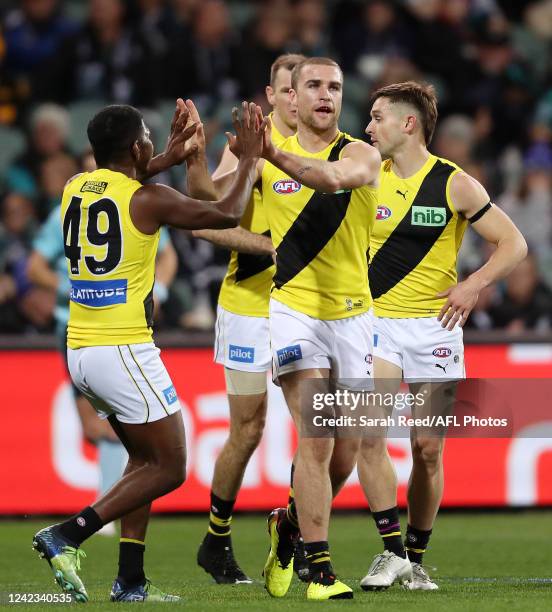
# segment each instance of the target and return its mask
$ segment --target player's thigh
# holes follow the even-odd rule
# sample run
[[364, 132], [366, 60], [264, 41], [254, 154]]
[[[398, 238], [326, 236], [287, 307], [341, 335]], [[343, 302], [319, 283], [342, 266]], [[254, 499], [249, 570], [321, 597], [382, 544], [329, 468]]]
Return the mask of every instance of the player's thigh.
[[400, 320], [374, 316], [373, 356], [374, 360], [374, 376], [376, 380], [381, 380], [386, 378], [402, 380], [403, 368], [403, 351], [401, 347], [401, 329], [398, 324]]
[[215, 362], [219, 363], [230, 369], [248, 372], [265, 372], [271, 370], [271, 356], [268, 318], [239, 315], [231, 312], [219, 306], [217, 310], [217, 318], [215, 328]]
[[275, 300], [271, 300], [269, 321], [272, 356], [273, 378], [277, 385], [280, 378], [290, 373], [306, 370], [314, 370], [329, 369], [331, 365], [331, 341], [325, 321], [310, 317], [287, 306]]
[[133, 424], [118, 421], [118, 431], [122, 431], [122, 438], [128, 445], [130, 456], [136, 455], [145, 461], [159, 465], [185, 470], [186, 458], [186, 446], [184, 425], [181, 412], [179, 411], [163, 418], [143, 424]]
[[134, 424], [150, 423], [180, 411], [180, 405], [174, 386], [160, 357], [160, 351], [151, 343], [129, 345], [87, 347], [68, 351], [69, 365], [72, 378], [81, 391], [90, 399], [93, 406], [103, 416], [114, 414], [120, 422]]
[[266, 382], [267, 378], [266, 372], [245, 372], [225, 369], [228, 399], [230, 414], [230, 428], [232, 433], [239, 434], [241, 428], [249, 428], [244, 432], [249, 434], [251, 428], [262, 430], [265, 422], [267, 406]]
[[356, 390], [373, 390], [373, 317], [371, 313], [367, 312], [356, 316], [327, 322], [332, 334], [332, 354], [331, 375], [338, 387]]
[[330, 372], [328, 368], [313, 368], [289, 372], [280, 377], [280, 382], [285, 400], [298, 432], [302, 431], [302, 425], [303, 419], [308, 419], [312, 418], [313, 410], [313, 393], [328, 393], [330, 390], [330, 383], [329, 378]]

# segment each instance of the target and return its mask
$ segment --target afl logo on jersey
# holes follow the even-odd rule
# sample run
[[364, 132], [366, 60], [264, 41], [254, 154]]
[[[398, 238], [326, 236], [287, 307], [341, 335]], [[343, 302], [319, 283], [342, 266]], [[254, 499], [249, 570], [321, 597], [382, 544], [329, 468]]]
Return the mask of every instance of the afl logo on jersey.
[[296, 181], [292, 179], [281, 179], [273, 184], [273, 188], [276, 193], [281, 194], [290, 194], [298, 192], [301, 189], [302, 185]]
[[452, 350], [450, 348], [444, 347], [439, 347], [435, 349], [434, 350], [432, 354], [436, 357], [439, 358], [444, 358], [448, 357], [452, 354]]
[[392, 212], [388, 207], [384, 206], [378, 206], [377, 209], [376, 220], [385, 220], [389, 218], [392, 214]]

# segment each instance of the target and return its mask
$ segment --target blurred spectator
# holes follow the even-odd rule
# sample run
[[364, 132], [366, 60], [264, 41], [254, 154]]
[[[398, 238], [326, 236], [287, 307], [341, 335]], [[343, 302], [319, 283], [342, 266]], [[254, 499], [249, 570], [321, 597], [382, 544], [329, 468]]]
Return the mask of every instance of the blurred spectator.
[[475, 329], [487, 331], [493, 329], [493, 321], [490, 312], [496, 303], [498, 298], [498, 293], [495, 285], [489, 285], [482, 289], [478, 297], [478, 300], [465, 325], [465, 329]]
[[49, 214], [56, 206], [60, 204], [64, 187], [68, 180], [77, 174], [78, 170], [78, 166], [76, 161], [72, 156], [62, 153], [58, 153], [43, 161], [40, 168], [40, 185], [41, 191], [40, 210], [45, 211]]
[[173, 32], [171, 36], [165, 73], [167, 78], [165, 93], [167, 97], [174, 98], [181, 96], [192, 97], [204, 108], [215, 101], [227, 99], [234, 99], [238, 91], [238, 86], [235, 80], [236, 42], [226, 4], [220, 0], [206, 0], [199, 4], [193, 15], [191, 34], [187, 23], [180, 24]]
[[407, 23], [412, 43], [412, 59], [417, 67], [423, 71], [430, 80], [438, 79], [441, 91], [440, 102], [442, 107], [448, 104], [454, 110], [464, 110], [462, 104], [465, 94], [472, 85], [473, 75], [473, 65], [471, 43], [467, 26], [467, 20], [470, 3], [466, 0], [453, 0], [445, 2], [441, 0], [406, 0], [409, 18]]
[[6, 53], [4, 69], [6, 78], [13, 89], [20, 111], [23, 101], [31, 98], [33, 79], [42, 69], [46, 62], [58, 54], [64, 40], [77, 30], [77, 26], [62, 13], [60, 0], [21, 0], [20, 7], [8, 13], [4, 21], [4, 33], [6, 48]]
[[264, 98], [264, 89], [267, 83], [271, 65], [280, 54], [293, 51], [290, 44], [293, 33], [293, 21], [294, 17], [287, 2], [268, 2], [259, 6], [256, 18], [243, 33], [243, 43], [240, 49], [239, 74], [243, 97], [250, 98]]
[[20, 194], [10, 193], [2, 201], [0, 222], [0, 310], [2, 320], [0, 327], [4, 332], [16, 333], [26, 330], [29, 320], [36, 328], [47, 328], [51, 322], [55, 298], [50, 292], [33, 288], [28, 281], [26, 274], [27, 259], [31, 250], [33, 237], [38, 225], [32, 201]]
[[345, 26], [338, 29], [334, 43], [344, 72], [353, 73], [358, 71], [363, 76], [372, 82], [378, 79], [383, 71], [385, 62], [390, 58], [403, 57], [408, 56], [410, 44], [408, 33], [401, 20], [394, 2], [390, 0], [370, 0], [366, 5], [358, 8], [359, 13], [357, 19], [350, 19]]
[[450, 160], [457, 164], [465, 170], [471, 163], [473, 147], [475, 142], [475, 129], [473, 120], [468, 117], [460, 115], [451, 115], [441, 121], [438, 125], [438, 129], [435, 144], [435, 154]]
[[216, 306], [220, 284], [225, 274], [228, 261], [228, 252], [220, 249], [215, 249], [212, 244], [206, 241], [194, 238], [188, 232], [173, 232], [173, 243], [179, 258], [178, 275], [172, 287], [176, 300], [171, 304], [173, 308], [170, 316], [173, 323], [185, 328], [206, 329], [211, 329], [215, 320]]
[[533, 146], [528, 152], [525, 158], [525, 175], [518, 190], [514, 192], [504, 194], [498, 198], [498, 203], [511, 218], [523, 234], [539, 262], [549, 264], [552, 250], [552, 149], [548, 145], [542, 143]]
[[490, 314], [493, 321], [494, 327], [504, 329], [513, 333], [519, 333], [526, 330], [547, 331], [552, 327], [552, 293], [543, 283], [539, 276], [536, 260], [532, 253], [505, 279], [505, 291], [502, 302], [497, 306], [491, 309]]
[[[66, 143], [70, 128], [69, 116], [66, 110], [54, 104], [44, 104], [36, 109], [31, 116], [26, 150], [16, 158], [7, 171], [6, 180], [7, 188], [26, 195], [31, 198], [38, 199], [40, 195], [41, 169], [43, 162], [52, 156], [68, 151]], [[47, 209], [38, 213], [43, 220], [47, 214]]]
[[80, 31], [66, 40], [60, 52], [55, 56], [42, 73], [36, 93], [43, 99], [52, 99], [63, 104], [77, 100], [108, 100], [113, 103], [126, 103], [144, 107], [154, 106], [160, 94], [161, 65], [150, 44], [142, 34], [128, 25], [125, 18], [125, 5], [122, 0], [90, 0], [87, 20]]
[[299, 0], [293, 4], [294, 26], [295, 30], [293, 38], [293, 44], [297, 46], [294, 52], [303, 54], [309, 56], [326, 56], [328, 53], [328, 42], [325, 27], [328, 18], [327, 13], [326, 3], [321, 0]]
[[552, 50], [552, 2], [528, 2], [524, 8], [523, 23], [513, 27], [512, 43], [517, 55], [523, 60], [528, 72], [529, 84], [533, 92], [538, 92], [550, 74], [550, 54]]

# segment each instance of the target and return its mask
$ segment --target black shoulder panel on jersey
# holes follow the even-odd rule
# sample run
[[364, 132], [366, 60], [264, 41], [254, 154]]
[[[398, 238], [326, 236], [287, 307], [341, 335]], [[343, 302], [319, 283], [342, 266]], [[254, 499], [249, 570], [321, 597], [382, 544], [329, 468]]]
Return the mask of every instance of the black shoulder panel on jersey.
[[[255, 254], [238, 253], [237, 258], [237, 268], [235, 274], [235, 281], [238, 282], [245, 280], [269, 268], [274, 264], [272, 256]], [[270, 237], [270, 231], [266, 230], [262, 235]]]
[[[286, 233], [277, 249], [277, 269], [274, 279], [275, 287], [280, 288], [292, 279], [310, 263], [326, 245], [338, 229], [346, 214], [351, 198], [351, 191], [347, 190], [336, 194], [326, 194], [315, 191]], [[329, 161], [338, 161], [341, 150], [352, 141], [342, 136], [333, 147], [327, 159]]]
[[[452, 215], [446, 199], [446, 187], [448, 179], [455, 169], [453, 166], [437, 160], [424, 179], [412, 203], [411, 207], [375, 255], [369, 267], [369, 282], [372, 298], [377, 299], [386, 293], [409, 274], [425, 257], [442, 234]], [[445, 209], [446, 217], [441, 225], [436, 223], [436, 219], [441, 218], [443, 213], [431, 212], [432, 208]]]

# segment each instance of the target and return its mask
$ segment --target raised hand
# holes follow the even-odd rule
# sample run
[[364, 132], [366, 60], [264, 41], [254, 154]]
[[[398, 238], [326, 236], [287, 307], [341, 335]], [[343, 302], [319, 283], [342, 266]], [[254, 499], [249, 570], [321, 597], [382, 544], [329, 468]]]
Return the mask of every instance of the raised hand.
[[275, 147], [272, 141], [271, 132], [272, 126], [270, 117], [264, 117], [261, 108], [257, 106], [257, 119], [260, 123], [265, 119], [267, 127], [264, 132], [263, 141], [263, 151], [261, 157], [268, 160], [271, 159], [271, 156], [275, 149]]
[[226, 134], [228, 141], [230, 150], [236, 157], [259, 158], [263, 153], [263, 144], [264, 134], [267, 124], [267, 119], [263, 117], [262, 122], [259, 118], [260, 107], [253, 103], [248, 103], [244, 101], [242, 105], [241, 119], [237, 106], [232, 109], [232, 121], [235, 132], [235, 135], [227, 132]]
[[198, 111], [192, 100], [188, 99], [185, 102], [185, 107], [189, 114], [188, 125], [196, 125], [196, 131], [190, 139], [189, 142], [189, 146], [195, 147], [195, 151], [186, 159], [189, 161], [199, 158], [204, 158], [206, 154], [206, 142], [203, 123], [202, 122]]
[[182, 98], [176, 100], [176, 109], [171, 124], [171, 130], [168, 138], [167, 145], [163, 154], [166, 162], [172, 166], [181, 164], [190, 156], [196, 153], [199, 147], [198, 143], [193, 141], [198, 125], [197, 121], [191, 120], [191, 114], [189, 109]]

